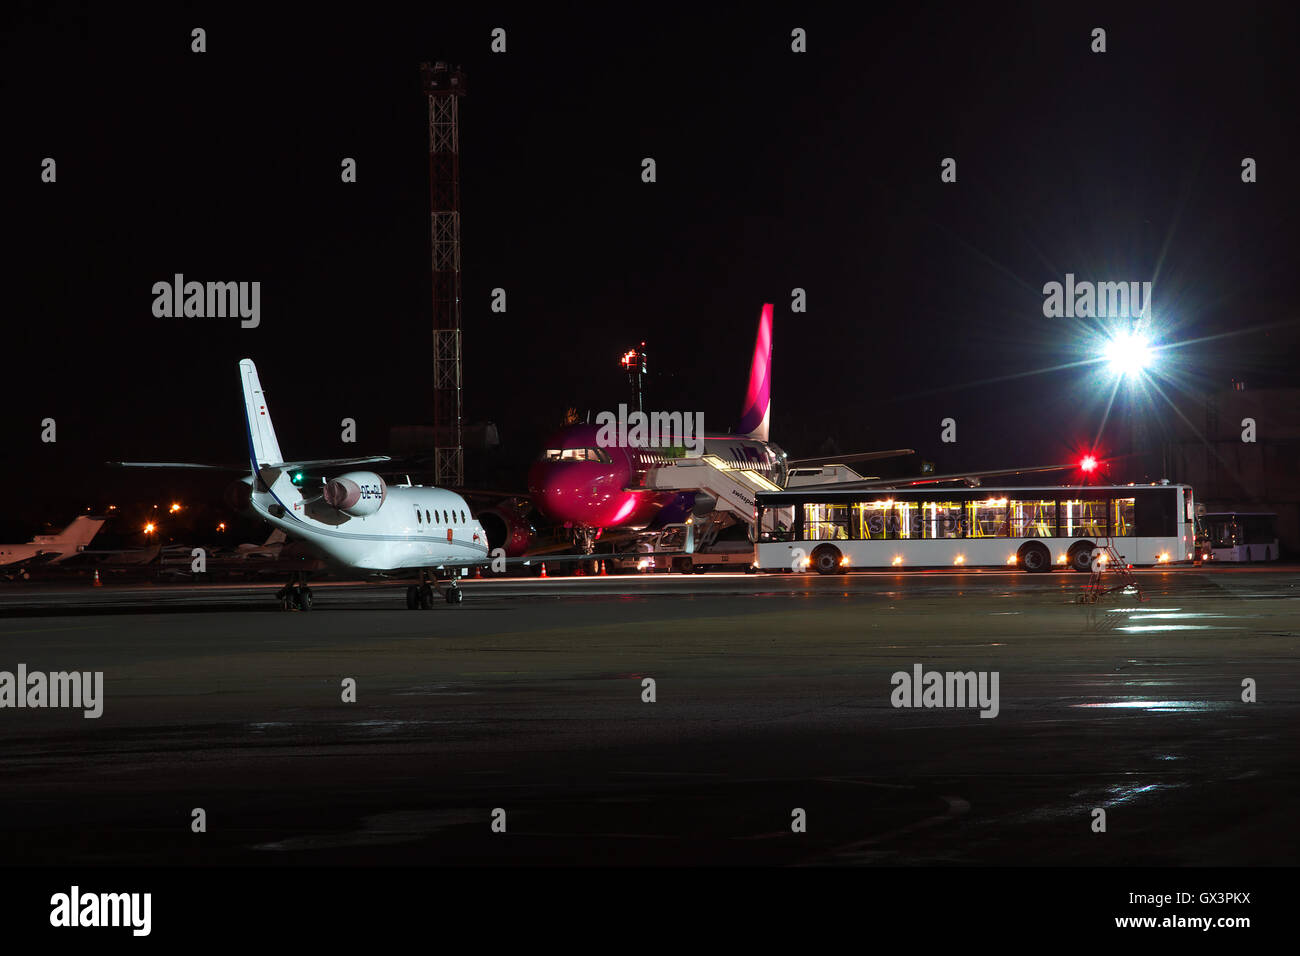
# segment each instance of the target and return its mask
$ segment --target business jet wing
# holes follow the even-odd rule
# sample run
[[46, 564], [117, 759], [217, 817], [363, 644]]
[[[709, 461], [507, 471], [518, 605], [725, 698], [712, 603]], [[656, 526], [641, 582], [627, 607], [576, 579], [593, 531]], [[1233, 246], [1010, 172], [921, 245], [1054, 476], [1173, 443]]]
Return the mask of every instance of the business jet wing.
[[877, 478], [849, 481], [802, 485], [788, 490], [799, 493], [838, 490], [863, 490], [903, 488], [950, 482], [965, 482], [973, 487], [978, 485], [981, 479], [1056, 471], [1064, 471], [1078, 468], [1077, 463], [987, 470], [939, 475], [925, 475], [883, 479]]
[[6, 573], [25, 571], [55, 563], [64, 556], [64, 552], [57, 550], [39, 551], [24, 558], [2, 564]]
[[[282, 470], [307, 469], [337, 467], [392, 461], [392, 457], [379, 455], [347, 458], [287, 461], [261, 463], [263, 467]], [[133, 462], [113, 461], [108, 463], [112, 467], [135, 468], [209, 470], [233, 472], [247, 472], [250, 466], [246, 463], [236, 465], [177, 462]]]
[[900, 457], [915, 454], [915, 449], [895, 449], [889, 450], [810, 458], [788, 460], [789, 467], [818, 467], [826, 465], [842, 464]]
[[233, 472], [248, 472], [248, 464], [235, 465], [211, 464], [180, 462], [142, 462], [110, 461], [106, 463], [111, 467], [124, 468], [171, 469], [206, 470]]

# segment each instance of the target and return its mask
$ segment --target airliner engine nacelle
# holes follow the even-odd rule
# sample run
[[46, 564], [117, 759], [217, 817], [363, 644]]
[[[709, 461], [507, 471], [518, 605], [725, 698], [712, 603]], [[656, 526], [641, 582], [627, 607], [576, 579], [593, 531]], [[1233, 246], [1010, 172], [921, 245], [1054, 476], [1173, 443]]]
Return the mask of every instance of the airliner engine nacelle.
[[386, 484], [380, 476], [371, 472], [351, 472], [327, 482], [324, 487], [323, 496], [326, 503], [344, 513], [356, 517], [368, 516], [377, 512], [386, 498]]
[[717, 509], [717, 499], [713, 496], [701, 491], [696, 491], [693, 496], [692, 515], [696, 517], [704, 517]]
[[534, 530], [520, 508], [512, 503], [507, 502], [494, 507], [476, 512], [475, 516], [485, 531], [490, 549], [503, 548], [507, 557], [516, 557], [524, 555], [528, 550], [534, 534]]

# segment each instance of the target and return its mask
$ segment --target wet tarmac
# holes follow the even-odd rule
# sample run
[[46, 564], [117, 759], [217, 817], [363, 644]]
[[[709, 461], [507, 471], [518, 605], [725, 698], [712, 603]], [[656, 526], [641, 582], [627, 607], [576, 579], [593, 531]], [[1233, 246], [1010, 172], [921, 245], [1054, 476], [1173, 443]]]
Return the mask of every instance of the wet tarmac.
[[[464, 603], [408, 612], [400, 586], [318, 585], [312, 613], [275, 611], [270, 586], [0, 587], [0, 671], [104, 671], [103, 717], [87, 720], [75, 709], [0, 708], [0, 863], [557, 863], [1221, 865], [1293, 864], [1300, 837], [1294, 811], [1300, 792], [1295, 740], [1300, 719], [1300, 572], [1275, 568], [1161, 570], [1139, 573], [1144, 595], [1112, 594], [1094, 606], [1076, 603], [1084, 575], [965, 572], [830, 576], [684, 575], [466, 582]], [[980, 706], [895, 707], [895, 673], [911, 674], [926, 671], [997, 674], [996, 717], [982, 718]], [[193, 809], [206, 811], [207, 833], [191, 832]], [[342, 701], [345, 678], [356, 681], [356, 702]], [[1094, 810], [1106, 810], [1106, 832], [1094, 832]], [[1256, 701], [1242, 701], [1245, 680], [1254, 681]]]

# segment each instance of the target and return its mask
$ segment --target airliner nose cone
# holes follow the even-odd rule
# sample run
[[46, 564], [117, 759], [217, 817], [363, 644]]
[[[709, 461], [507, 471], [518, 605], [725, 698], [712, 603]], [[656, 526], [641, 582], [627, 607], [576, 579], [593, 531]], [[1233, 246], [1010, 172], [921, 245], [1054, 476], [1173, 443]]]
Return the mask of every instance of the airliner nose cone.
[[628, 516], [628, 500], [635, 497], [624, 491], [624, 482], [618, 468], [609, 464], [596, 462], [567, 462], [536, 462], [529, 473], [529, 491], [535, 505], [550, 521], [596, 527], [612, 526]]

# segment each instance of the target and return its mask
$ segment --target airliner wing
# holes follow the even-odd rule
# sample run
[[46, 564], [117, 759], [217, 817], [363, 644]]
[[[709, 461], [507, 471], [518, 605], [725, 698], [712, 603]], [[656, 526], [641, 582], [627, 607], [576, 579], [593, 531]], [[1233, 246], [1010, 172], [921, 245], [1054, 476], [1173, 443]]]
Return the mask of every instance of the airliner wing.
[[[621, 559], [642, 558], [647, 556], [647, 552], [600, 552], [591, 554], [571, 553], [537, 553], [505, 559], [507, 568], [525, 567], [545, 563], [562, 563]], [[656, 551], [655, 556], [668, 556], [681, 555], [687, 553], [682, 551]], [[473, 567], [477, 565], [472, 562], [451, 563], [455, 566]], [[485, 560], [476, 564], [480, 566], [489, 562]]]
[[820, 457], [816, 458], [794, 459], [788, 462], [789, 467], [817, 467], [825, 465], [846, 464], [857, 462], [899, 457], [915, 454], [915, 449], [895, 449], [889, 450]]
[[263, 467], [275, 469], [287, 469], [291, 470], [300, 468], [311, 469], [385, 462], [393, 460], [390, 456], [384, 456], [380, 455], [349, 458], [290, 461], [268, 463], [262, 463]]
[[980, 479], [1074, 469], [1078, 467], [1077, 463], [979, 471], [941, 475], [927, 475], [898, 478], [880, 479], [876, 478], [864, 480], [801, 485], [786, 489], [792, 493], [799, 493], [838, 490], [860, 490], [902, 488], [949, 482], [964, 482], [977, 486]]

